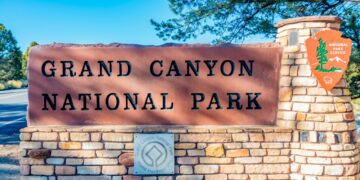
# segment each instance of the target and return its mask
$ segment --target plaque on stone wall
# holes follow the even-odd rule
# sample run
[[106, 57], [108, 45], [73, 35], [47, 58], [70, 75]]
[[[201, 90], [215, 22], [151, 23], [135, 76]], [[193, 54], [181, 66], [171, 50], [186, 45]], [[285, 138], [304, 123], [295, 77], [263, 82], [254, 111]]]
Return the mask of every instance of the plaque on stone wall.
[[29, 126], [43, 125], [159, 125], [270, 125], [274, 123], [277, 110], [281, 48], [233, 45], [219, 46], [197, 45], [153, 46], [127, 45], [76, 45], [55, 44], [32, 47], [29, 57], [29, 107], [28, 122]]
[[174, 168], [175, 164], [174, 159], [174, 134], [135, 134], [134, 137], [134, 174], [137, 175], [165, 174], [174, 174]]

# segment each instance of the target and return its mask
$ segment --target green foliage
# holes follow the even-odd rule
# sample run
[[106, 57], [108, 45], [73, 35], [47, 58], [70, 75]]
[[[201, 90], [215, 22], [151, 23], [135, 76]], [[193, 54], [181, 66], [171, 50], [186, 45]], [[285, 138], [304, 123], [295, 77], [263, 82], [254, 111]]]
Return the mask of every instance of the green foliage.
[[351, 56], [351, 60], [350, 64], [347, 69], [346, 74], [346, 79], [349, 89], [351, 93], [352, 98], [360, 98], [360, 53], [358, 52], [353, 52], [355, 53]]
[[[162, 21], [156, 21], [152, 19], [151, 22], [157, 32], [157, 36], [165, 40], [185, 41], [192, 38], [195, 38], [200, 35], [209, 34], [215, 37], [211, 43], [238, 43], [254, 35], [262, 35], [269, 38], [274, 38], [276, 34], [276, 29], [273, 24], [282, 19], [305, 16], [328, 15], [334, 15], [340, 17], [343, 21], [340, 29], [343, 33], [343, 36], [352, 40], [353, 44], [353, 52], [360, 52], [360, 3], [355, 1], [333, 0], [296, 1], [286, 0], [247, 1], [243, 0], [169, 0], [171, 10], [178, 17]], [[347, 76], [347, 78], [350, 88], [353, 97], [359, 97], [359, 54], [355, 58], [353, 54]], [[337, 70], [333, 68], [329, 69], [333, 71]], [[323, 63], [326, 60], [322, 59]]]
[[10, 30], [7, 30], [1, 23], [0, 26], [0, 81], [5, 81], [11, 79], [19, 79], [22, 77], [21, 70], [21, 59], [22, 53], [17, 45], [17, 42], [13, 36]]
[[32, 41], [29, 46], [26, 50], [22, 57], [22, 66], [21, 73], [22, 71], [22, 76], [25, 80], [27, 77], [27, 65], [30, 48], [34, 46], [38, 45], [38, 43], [34, 41]]
[[5, 89], [5, 85], [1, 83], [0, 84], [0, 91]]
[[18, 80], [8, 80], [6, 84], [8, 89], [17, 89], [23, 87], [23, 85], [22, 81]]
[[274, 23], [282, 19], [305, 16], [320, 15], [334, 15], [338, 16], [344, 21], [342, 29], [344, 36], [351, 38], [356, 46], [359, 48], [360, 38], [358, 31], [360, 28], [360, 3], [341, 0], [321, 0], [310, 1], [270, 0], [263, 1], [227, 0], [169, 0], [171, 10], [178, 17], [159, 22], [151, 19], [151, 24], [154, 26], [158, 36], [165, 40], [170, 39], [178, 41], [184, 41], [205, 34], [210, 34], [215, 36], [213, 43], [229, 43], [240, 42], [246, 38], [253, 35], [262, 35], [266, 37], [275, 37], [276, 31]]

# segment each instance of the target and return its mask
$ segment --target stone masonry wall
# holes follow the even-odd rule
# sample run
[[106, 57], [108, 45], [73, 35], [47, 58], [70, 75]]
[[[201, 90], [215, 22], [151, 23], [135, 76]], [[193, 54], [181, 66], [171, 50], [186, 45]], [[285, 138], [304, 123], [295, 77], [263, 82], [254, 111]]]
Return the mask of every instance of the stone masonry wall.
[[[283, 48], [278, 111], [276, 125], [272, 127], [226, 126], [191, 126], [187, 127], [165, 126], [156, 127], [152, 126], [102, 126], [28, 127], [21, 130], [20, 140], [21, 158], [20, 163], [22, 179], [84, 179], [88, 180], [95, 179], [204, 179], [208, 180], [239, 179], [286, 179], [351, 180], [360, 179], [359, 170], [359, 152], [357, 142], [356, 125], [354, 119], [349, 93], [343, 78], [332, 91], [323, 90], [313, 75], [307, 62], [306, 51], [304, 41], [318, 31], [324, 29], [339, 29], [341, 22], [339, 18], [331, 16], [307, 17], [288, 19], [280, 22], [276, 25], [278, 31], [276, 40]], [[135, 133], [173, 133], [175, 137], [175, 174], [166, 176], [133, 176], [133, 142]]]
[[[29, 176], [41, 179], [73, 179], [75, 174], [81, 179], [97, 178], [102, 179], [141, 179], [141, 176], [133, 176], [133, 133], [175, 133], [175, 176], [158, 176], [158, 179], [214, 179], [218, 180], [227, 179], [289, 179], [291, 166], [290, 151], [290, 144], [293, 135], [291, 129], [273, 128], [255, 128], [251, 129], [222, 127], [210, 128], [206, 127], [182, 128], [151, 128], [113, 127], [98, 127], [58, 127], [50, 128], [46, 127], [34, 128], [30, 127], [22, 130], [20, 147], [23, 149], [21, 153], [21, 173], [25, 179]], [[147, 176], [142, 179], [156, 179], [156, 176]], [[51, 155], [44, 150], [51, 151]]]
[[357, 144], [356, 124], [353, 113], [349, 91], [346, 87], [346, 83], [344, 77], [330, 92], [321, 87], [317, 80], [313, 75], [307, 61], [306, 46], [305, 48], [304, 41], [319, 31], [328, 29], [339, 30], [342, 21], [337, 17], [333, 16], [326, 16], [318, 17], [315, 16], [311, 17], [306, 17], [289, 19], [279, 22], [276, 26], [278, 29], [276, 41], [283, 47], [283, 55], [281, 71], [280, 93], [277, 125], [283, 127], [288, 127], [294, 129], [294, 136], [291, 145], [291, 158], [293, 162], [291, 166], [291, 179], [313, 179], [316, 177], [326, 179], [335, 179], [338, 177], [358, 174], [359, 168], [359, 152]]

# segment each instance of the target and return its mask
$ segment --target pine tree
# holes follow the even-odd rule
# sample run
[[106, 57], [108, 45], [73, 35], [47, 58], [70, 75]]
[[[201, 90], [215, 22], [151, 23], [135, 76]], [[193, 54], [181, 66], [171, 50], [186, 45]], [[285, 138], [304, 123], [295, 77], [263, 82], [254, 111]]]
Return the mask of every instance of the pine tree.
[[22, 74], [21, 73], [21, 59], [22, 53], [20, 49], [17, 45], [17, 42], [13, 36], [11, 31], [6, 29], [5, 26], [0, 23], [0, 81], [5, 81], [9, 80], [14, 79], [16, 80], [21, 79]]
[[319, 64], [316, 68], [316, 70], [318, 70], [322, 72], [324, 72], [325, 68], [324, 67], [324, 63], [325, 65], [328, 61], [326, 54], [329, 52], [326, 49], [326, 44], [322, 39], [321, 37], [319, 40], [319, 46], [317, 48], [317, 58], [319, 62]]
[[27, 76], [27, 65], [29, 52], [31, 47], [38, 45], [38, 43], [34, 41], [32, 41], [29, 46], [26, 50], [22, 57], [22, 70], [21, 68], [23, 78], [25, 78], [26, 80]]

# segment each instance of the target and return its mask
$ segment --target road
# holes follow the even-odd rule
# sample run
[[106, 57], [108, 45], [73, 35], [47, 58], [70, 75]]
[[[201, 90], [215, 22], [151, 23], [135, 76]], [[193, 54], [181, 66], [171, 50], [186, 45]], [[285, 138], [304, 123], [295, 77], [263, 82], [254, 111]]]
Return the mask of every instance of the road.
[[27, 98], [27, 89], [20, 89], [14, 90], [0, 91], [0, 178], [5, 180], [9, 179], [20, 179], [19, 174], [19, 168], [17, 155], [18, 153], [19, 133], [19, 129], [20, 129], [26, 126], [26, 120]]
[[26, 121], [27, 97], [27, 89], [20, 89], [16, 90], [0, 91], [0, 144], [16, 144], [20, 142], [18, 137], [19, 133], [19, 129], [20, 129], [26, 126]]

